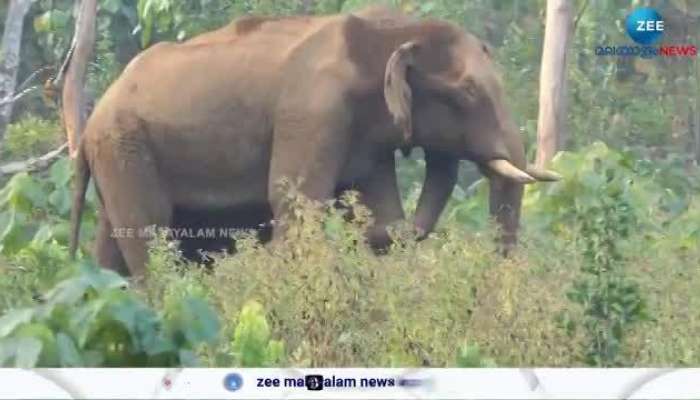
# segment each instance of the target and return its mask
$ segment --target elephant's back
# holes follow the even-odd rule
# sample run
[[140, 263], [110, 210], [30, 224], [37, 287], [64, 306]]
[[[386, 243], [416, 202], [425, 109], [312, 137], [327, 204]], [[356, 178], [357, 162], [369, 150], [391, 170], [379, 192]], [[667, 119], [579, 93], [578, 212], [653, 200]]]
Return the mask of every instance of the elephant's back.
[[[104, 147], [121, 140], [119, 136], [129, 135], [144, 143], [152, 154], [176, 202], [189, 204], [202, 201], [199, 205], [234, 206], [230, 202], [237, 197], [239, 201], [254, 202], [266, 195], [275, 106], [285, 83], [299, 78], [285, 75], [292, 57], [300, 71], [311, 75], [310, 68], [300, 68], [303, 61], [296, 57], [306, 41], [338, 18], [324, 17], [247, 22], [244, 29], [238, 31], [230, 26], [184, 43], [159, 43], [146, 50], [133, 60], [101, 99], [89, 121], [86, 136], [91, 136]], [[117, 121], [119, 115], [128, 115], [130, 119], [138, 119], [142, 132], [124, 132]], [[99, 140], [107, 135], [113, 140]], [[207, 196], [195, 194], [206, 190]]]

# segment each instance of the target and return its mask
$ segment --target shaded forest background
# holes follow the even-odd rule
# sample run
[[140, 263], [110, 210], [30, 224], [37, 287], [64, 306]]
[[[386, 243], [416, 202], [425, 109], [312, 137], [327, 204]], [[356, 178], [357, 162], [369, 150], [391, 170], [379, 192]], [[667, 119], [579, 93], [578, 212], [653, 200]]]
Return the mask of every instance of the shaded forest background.
[[[693, 1], [581, 0], [574, 3], [574, 31], [567, 64], [567, 111], [562, 136], [563, 150], [550, 165], [566, 178], [557, 184], [529, 186], [525, 195], [523, 245], [512, 260], [497, 258], [492, 247], [493, 226], [488, 218], [485, 186], [474, 167], [466, 162], [437, 234], [418, 245], [408, 240], [409, 231], [399, 226], [394, 234], [410, 243], [379, 259], [352, 244], [361, 235], [363, 219], [350, 224], [333, 212], [324, 212], [292, 193], [300, 209], [310, 216], [276, 257], [271, 257], [249, 237], [242, 236], [236, 257], [221, 257], [210, 275], [177, 259], [166, 242], [153, 245], [152, 286], [138, 292], [120, 290], [122, 279], [91, 267], [88, 248], [95, 226], [94, 192], [84, 228], [85, 246], [80, 264], [70, 263], [66, 252], [72, 166], [67, 157], [60, 158], [45, 171], [0, 177], [0, 308], [0, 365], [122, 366], [137, 365], [453, 366], [588, 365], [700, 365], [700, 339], [692, 333], [700, 330], [700, 153], [700, 67], [696, 58], [598, 57], [595, 46], [632, 44], [624, 29], [624, 19], [634, 7], [653, 6], [663, 15], [666, 28], [660, 44], [700, 44], [700, 6]], [[87, 74], [88, 103], [93, 105], [136, 53], [159, 41], [181, 41], [247, 14], [322, 14], [351, 11], [376, 2], [365, 0], [101, 0], [98, 9], [95, 53]], [[536, 150], [539, 68], [543, 45], [545, 1], [507, 0], [393, 0], [392, 4], [414, 14], [452, 20], [492, 45], [504, 77], [509, 102], [528, 147], [529, 160], [534, 160]], [[21, 45], [18, 90], [40, 86], [14, 103], [11, 121], [0, 137], [0, 164], [42, 155], [65, 142], [57, 95], [40, 89], [63, 63], [72, 39], [77, 6], [70, 0], [34, 0], [26, 16]], [[424, 171], [419, 150], [400, 160], [400, 183], [406, 209], [414, 210]], [[4, 26], [9, 2], [0, 3], [0, 31]]]
[[[606, 1], [589, 0], [577, 3], [574, 41], [571, 47], [569, 71], [570, 112], [567, 119], [564, 148], [575, 149], [600, 139], [617, 148], [628, 148], [653, 157], [665, 157], [673, 153], [687, 160], [700, 157], [694, 136], [697, 93], [697, 67], [692, 58], [596, 57], [594, 53], [595, 46], [631, 44], [621, 23], [632, 8], [647, 4], [656, 7], [664, 17], [667, 26], [660, 44], [698, 43], [700, 10], [690, 1], [632, 1], [628, 0]], [[296, 14], [320, 14], [351, 11], [376, 2], [367, 0], [249, 1], [214, 0], [104, 0], [99, 3], [96, 56], [90, 67], [88, 90], [92, 99], [97, 99], [130, 59], [145, 47], [162, 40], [180, 41], [221, 26], [238, 16], [249, 14], [277, 15]], [[424, 1], [394, 0], [396, 5], [410, 12], [454, 21], [485, 40], [495, 48], [508, 86], [512, 106], [529, 143], [533, 145], [537, 110], [537, 87], [544, 29], [544, 1], [460, 1], [454, 0]], [[22, 82], [40, 69], [39, 80], [54, 74], [63, 61], [72, 39], [76, 4], [70, 0], [41, 0], [33, 3], [27, 15], [22, 40], [18, 82]], [[15, 105], [13, 122], [33, 116], [51, 121], [56, 114], [38, 92]], [[0, 29], [5, 18], [7, 6], [0, 6]], [[11, 156], [6, 149], [3, 156]]]

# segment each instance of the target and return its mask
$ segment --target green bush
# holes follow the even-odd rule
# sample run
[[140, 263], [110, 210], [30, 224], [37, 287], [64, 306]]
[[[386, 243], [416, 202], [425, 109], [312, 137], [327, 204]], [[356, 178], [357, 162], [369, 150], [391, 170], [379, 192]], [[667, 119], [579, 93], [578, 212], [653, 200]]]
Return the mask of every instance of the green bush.
[[[526, 311], [511, 295], [527, 293], [565, 296], [563, 290], [541, 284], [541, 278], [524, 280], [512, 278], [512, 273], [521, 274], [526, 271], [496, 254], [491, 235], [471, 235], [453, 224], [427, 241], [415, 243], [407, 226], [399, 225], [392, 230], [398, 242], [387, 256], [378, 257], [363, 243], [363, 233], [371, 217], [350, 195], [343, 200], [352, 210], [354, 221], [346, 221], [343, 211], [330, 206], [310, 202], [292, 190], [289, 198], [296, 221], [288, 226], [288, 239], [271, 248], [260, 246], [251, 236], [243, 235], [237, 241], [237, 255], [218, 259], [211, 275], [205, 277], [232, 332], [239, 328], [241, 310], [250, 300], [265, 305], [271, 338], [283, 341], [288, 351], [287, 363], [297, 366], [455, 366], [461, 351], [468, 360], [473, 349], [459, 350], [467, 337], [489, 355], [504, 340], [513, 341], [503, 329], [507, 325], [530, 330], [549, 337], [558, 357], [570, 352], [568, 338], [557, 330], [555, 324], [544, 321], [534, 328], [532, 318], [548, 318], [533, 307]], [[544, 353], [543, 347], [527, 351], [512, 347], [511, 352], [501, 354], [506, 363], [516, 357], [531, 363]], [[553, 314], [561, 308], [551, 300], [543, 310]], [[263, 344], [267, 339], [267, 329], [259, 328], [263, 333], [258, 340]], [[254, 346], [261, 353], [264, 346], [259, 344]], [[498, 321], [493, 324], [494, 314], [498, 314]], [[523, 336], [522, 341], [526, 343], [531, 339]]]
[[199, 344], [214, 342], [217, 338], [219, 329], [217, 317], [204, 301], [195, 297], [185, 297], [173, 311], [176, 317], [166, 318], [160, 313], [150, 308], [137, 296], [127, 289], [127, 282], [112, 272], [83, 265], [74, 275], [57, 283], [55, 287], [45, 294], [39, 305], [12, 310], [0, 318], [0, 365], [28, 368], [37, 367], [163, 366], [198, 365], [196, 353]]
[[[679, 174], [677, 161], [647, 163], [598, 143], [579, 152], [561, 153], [552, 164], [565, 177], [562, 182], [529, 186], [525, 193], [522, 244], [513, 257], [504, 260], [495, 252], [493, 223], [488, 219], [485, 181], [456, 194], [437, 232], [417, 244], [407, 223], [391, 227], [397, 243], [386, 256], [376, 257], [364, 243], [363, 233], [372, 218], [352, 193], [343, 198], [344, 208], [311, 202], [290, 186], [288, 198], [295, 220], [289, 223], [287, 240], [273, 246], [261, 246], [250, 234], [240, 233], [235, 256], [218, 256], [211, 272], [181, 260], [173, 244], [160, 238], [152, 245], [147, 284], [126, 292], [114, 288], [86, 296], [77, 307], [87, 307], [95, 301], [120, 304], [171, 333], [146, 340], [175, 340], [189, 350], [182, 357], [173, 350], [164, 355], [145, 354], [138, 338], [119, 351], [80, 344], [71, 329], [30, 331], [33, 341], [21, 340], [24, 331], [12, 331], [10, 344], [31, 352], [28, 342], [42, 341], [36, 365], [70, 363], [52, 350], [60, 342], [65, 354], [72, 354], [71, 340], [84, 365], [173, 365], [198, 360], [206, 366], [474, 366], [583, 365], [591, 354], [612, 354], [601, 348], [592, 353], [586, 327], [634, 316], [640, 293], [653, 320], [640, 330], [633, 324], [619, 324], [623, 332], [609, 365], [692, 365], [700, 363], [699, 340], [687, 332], [700, 329], [699, 300], [695, 294], [700, 290], [700, 250], [696, 245], [700, 230], [700, 205], [693, 182], [695, 169]], [[60, 160], [44, 178], [18, 173], [0, 192], [0, 217], [5, 218], [0, 243], [4, 259], [0, 261], [0, 310], [14, 316], [18, 310], [33, 309], [28, 325], [63, 327], [58, 310], [47, 316], [36, 311], [63, 289], [52, 289], [58, 282], [90, 279], [94, 271], [68, 269], [65, 234], [68, 211], [62, 200], [70, 177], [68, 160]], [[205, 301], [212, 302], [223, 322], [222, 340], [214, 345], [205, 340], [209, 319], [199, 320]], [[608, 275], [588, 273], [603, 261], [599, 253], [615, 264], [624, 279], [606, 279]], [[594, 314], [602, 307], [620, 308], [620, 313]], [[10, 352], [5, 363], [28, 363]], [[104, 311], [107, 319], [113, 323], [113, 311]], [[616, 217], [630, 218], [628, 224], [620, 224]], [[615, 249], [605, 248], [612, 240]]]
[[465, 368], [475, 368], [480, 367], [491, 368], [495, 368], [496, 364], [492, 359], [484, 357], [482, 355], [478, 345], [471, 345], [465, 342], [459, 349], [456, 363], [458, 367]]
[[629, 237], [632, 231], [637, 228], [634, 212], [627, 197], [631, 185], [629, 181], [622, 181], [615, 175], [615, 168], [598, 172], [605, 176], [606, 182], [599, 192], [597, 201], [589, 203], [577, 210], [577, 216], [583, 250], [582, 274], [573, 283], [572, 289], [569, 293], [569, 299], [584, 307], [584, 318], [582, 324], [586, 330], [589, 341], [586, 358], [587, 364], [610, 367], [619, 364], [622, 342], [631, 324], [649, 319], [646, 302], [638, 284], [629, 278], [626, 268], [626, 257], [621, 253], [620, 242]]
[[[25, 246], [33, 242], [39, 244], [54, 241], [62, 245], [68, 245], [70, 228], [69, 219], [71, 204], [71, 181], [72, 173], [71, 164], [68, 158], [64, 157], [55, 162], [50, 168], [46, 179], [41, 179], [37, 176], [26, 173], [18, 173], [11, 178], [0, 191], [0, 253], [11, 258]], [[92, 186], [88, 193], [86, 217], [83, 222], [85, 236], [90, 237], [94, 231], [96, 221], [94, 211], [95, 194]]]
[[263, 307], [258, 303], [251, 301], [243, 306], [234, 332], [234, 336], [232, 344], [233, 355], [240, 365], [244, 367], [258, 367], [279, 365], [282, 361], [284, 357], [284, 347], [283, 342], [275, 340], [270, 340], [270, 329], [265, 317]]
[[43, 119], [35, 116], [29, 115], [8, 126], [6, 136], [3, 142], [3, 147], [5, 148], [6, 158], [20, 159], [43, 154], [54, 148], [60, 143], [63, 131], [57, 122]]

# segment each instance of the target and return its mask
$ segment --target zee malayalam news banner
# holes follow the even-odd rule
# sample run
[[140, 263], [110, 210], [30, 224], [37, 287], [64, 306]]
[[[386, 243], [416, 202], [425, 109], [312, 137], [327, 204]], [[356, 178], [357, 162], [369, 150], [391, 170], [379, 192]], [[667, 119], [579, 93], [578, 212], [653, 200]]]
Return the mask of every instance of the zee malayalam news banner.
[[0, 398], [7, 399], [233, 399], [486, 399], [700, 399], [700, 369], [359, 369], [355, 368], [323, 369], [76, 369], [0, 369]]

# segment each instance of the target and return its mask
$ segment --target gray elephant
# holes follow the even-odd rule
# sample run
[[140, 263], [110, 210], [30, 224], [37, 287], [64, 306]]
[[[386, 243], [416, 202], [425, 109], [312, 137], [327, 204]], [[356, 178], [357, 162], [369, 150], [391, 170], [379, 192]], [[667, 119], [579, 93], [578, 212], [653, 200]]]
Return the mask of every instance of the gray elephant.
[[147, 260], [147, 239], [137, 233], [146, 226], [172, 227], [183, 213], [218, 211], [238, 215], [248, 209], [268, 210], [276, 220], [285, 215], [285, 203], [277, 184], [284, 177], [301, 182], [301, 191], [311, 199], [330, 199], [342, 188], [357, 188], [365, 205], [372, 211], [375, 222], [367, 237], [377, 249], [389, 243], [385, 226], [404, 217], [396, 179], [394, 150], [421, 147], [425, 153], [427, 172], [415, 219], [415, 228], [424, 234], [432, 230], [455, 184], [459, 160], [471, 160], [490, 179], [490, 210], [501, 226], [505, 246], [515, 243], [524, 184], [558, 178], [554, 173], [527, 167], [522, 140], [506, 106], [502, 86], [487, 45], [453, 24], [437, 20], [417, 20], [392, 10], [374, 8], [354, 14], [316, 17], [245, 18], [180, 44], [161, 42], [136, 57], [102, 97], [88, 121], [78, 152], [73, 214], [72, 255], [76, 249], [85, 189], [92, 174], [101, 204], [95, 258], [102, 266], [141, 277]]

